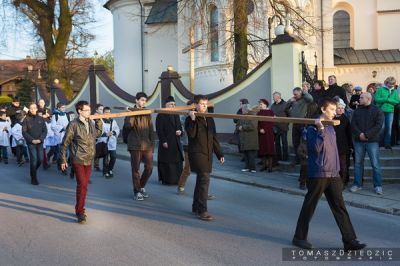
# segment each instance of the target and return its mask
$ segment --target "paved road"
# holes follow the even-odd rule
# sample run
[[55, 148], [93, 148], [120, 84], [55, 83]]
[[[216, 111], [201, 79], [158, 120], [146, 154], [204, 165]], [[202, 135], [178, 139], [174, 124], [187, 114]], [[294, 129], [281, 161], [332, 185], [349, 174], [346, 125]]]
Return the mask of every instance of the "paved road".
[[[211, 191], [218, 199], [209, 202], [209, 210], [217, 219], [212, 222], [204, 222], [197, 219], [191, 214], [191, 197], [194, 184], [192, 176], [187, 186], [188, 195], [178, 196], [175, 192], [175, 187], [162, 186], [157, 183], [156, 173], [152, 177], [147, 188], [151, 198], [143, 202], [132, 201], [130, 170], [129, 162], [118, 160], [114, 179], [106, 180], [97, 172], [92, 175], [93, 184], [90, 185], [87, 205], [88, 224], [80, 225], [75, 222], [73, 206], [75, 201], [75, 182], [57, 173], [53, 168], [39, 173], [40, 186], [30, 186], [27, 165], [17, 169], [13, 161], [8, 165], [0, 164], [0, 265], [216, 265], [301, 265], [302, 263], [282, 262], [282, 247], [289, 247], [296, 221], [302, 201], [302, 197], [234, 183], [212, 179]], [[400, 223], [400, 218], [363, 209], [349, 207], [349, 211], [360, 239], [368, 243], [370, 247], [399, 247], [398, 235]], [[340, 235], [326, 202], [321, 202], [311, 225], [310, 240], [316, 247], [341, 247]], [[374, 266], [382, 263], [369, 263]]]

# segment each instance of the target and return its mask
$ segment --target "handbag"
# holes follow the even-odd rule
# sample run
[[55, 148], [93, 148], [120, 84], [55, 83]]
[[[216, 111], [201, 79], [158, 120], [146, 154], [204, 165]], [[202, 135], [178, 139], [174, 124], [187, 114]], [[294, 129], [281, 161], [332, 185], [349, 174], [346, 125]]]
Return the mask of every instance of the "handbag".
[[25, 140], [22, 138], [18, 140], [17, 139], [16, 144], [18, 146], [25, 146]]

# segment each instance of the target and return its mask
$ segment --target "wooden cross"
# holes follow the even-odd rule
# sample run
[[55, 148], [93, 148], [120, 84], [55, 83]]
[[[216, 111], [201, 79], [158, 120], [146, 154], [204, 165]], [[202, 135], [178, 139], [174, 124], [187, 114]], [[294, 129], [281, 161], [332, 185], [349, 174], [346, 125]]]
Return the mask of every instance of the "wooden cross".
[[[316, 123], [317, 119], [300, 118], [288, 117], [274, 117], [270, 116], [248, 115], [228, 114], [216, 113], [200, 113], [196, 112], [195, 116], [197, 116], [226, 119], [253, 120], [280, 123], [309, 124], [311, 125]], [[188, 115], [188, 110], [192, 110], [195, 108], [195, 104], [190, 106], [181, 106], [173, 108], [146, 109], [125, 112], [105, 114], [95, 115], [90, 116], [91, 119], [111, 118], [143, 115], [149, 115], [155, 113], [161, 114], [182, 115]], [[340, 124], [340, 120], [322, 120], [321, 122], [326, 125], [331, 125], [336, 126]]]
[[195, 83], [195, 56], [194, 49], [202, 45], [204, 40], [194, 41], [194, 27], [191, 27], [189, 32], [189, 36], [190, 44], [182, 50], [182, 53], [185, 54], [189, 52], [190, 72], [190, 90], [193, 94], [194, 93]]

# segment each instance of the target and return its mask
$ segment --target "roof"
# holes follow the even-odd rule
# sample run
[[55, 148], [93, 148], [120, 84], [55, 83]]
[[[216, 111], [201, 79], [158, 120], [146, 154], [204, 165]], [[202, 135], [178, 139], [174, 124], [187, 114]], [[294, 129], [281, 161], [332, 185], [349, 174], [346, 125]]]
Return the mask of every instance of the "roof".
[[175, 0], [157, 0], [153, 5], [145, 23], [148, 24], [171, 23], [176, 23], [177, 21], [177, 1]]
[[343, 65], [366, 64], [371, 64], [394, 63], [400, 63], [400, 50], [396, 49], [388, 50], [368, 49], [362, 50], [356, 50], [352, 48], [334, 48], [334, 65]]

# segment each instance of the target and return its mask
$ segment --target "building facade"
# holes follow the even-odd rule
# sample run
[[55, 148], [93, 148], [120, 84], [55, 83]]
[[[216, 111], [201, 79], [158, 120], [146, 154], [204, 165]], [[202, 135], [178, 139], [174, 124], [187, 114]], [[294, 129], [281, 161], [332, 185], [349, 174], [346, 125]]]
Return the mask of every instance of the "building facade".
[[[151, 94], [158, 81], [159, 74], [170, 65], [180, 74], [186, 87], [197, 93], [212, 93], [233, 84], [232, 72], [234, 56], [233, 41], [233, 14], [232, 1], [224, 0], [200, 0], [186, 1], [164, 0], [110, 0], [104, 5], [113, 13], [114, 33], [115, 80], [121, 88], [132, 94], [142, 90]], [[276, 13], [266, 0], [248, 1], [249, 72], [270, 55], [269, 44], [275, 37], [274, 30], [280, 22], [287, 27], [290, 22], [294, 25], [294, 33], [303, 38], [307, 45], [303, 50], [308, 63], [312, 65], [318, 65], [320, 79], [327, 79], [328, 75], [335, 74], [340, 84], [349, 82], [365, 87], [371, 83], [381, 82], [388, 76], [400, 77], [400, 35], [395, 32], [396, 21], [400, 21], [400, 1], [396, 0], [290, 0], [292, 11], [282, 11], [280, 17], [272, 15]], [[273, 90], [291, 90], [291, 88], [273, 88]], [[296, 17], [295, 12], [301, 15]]]

